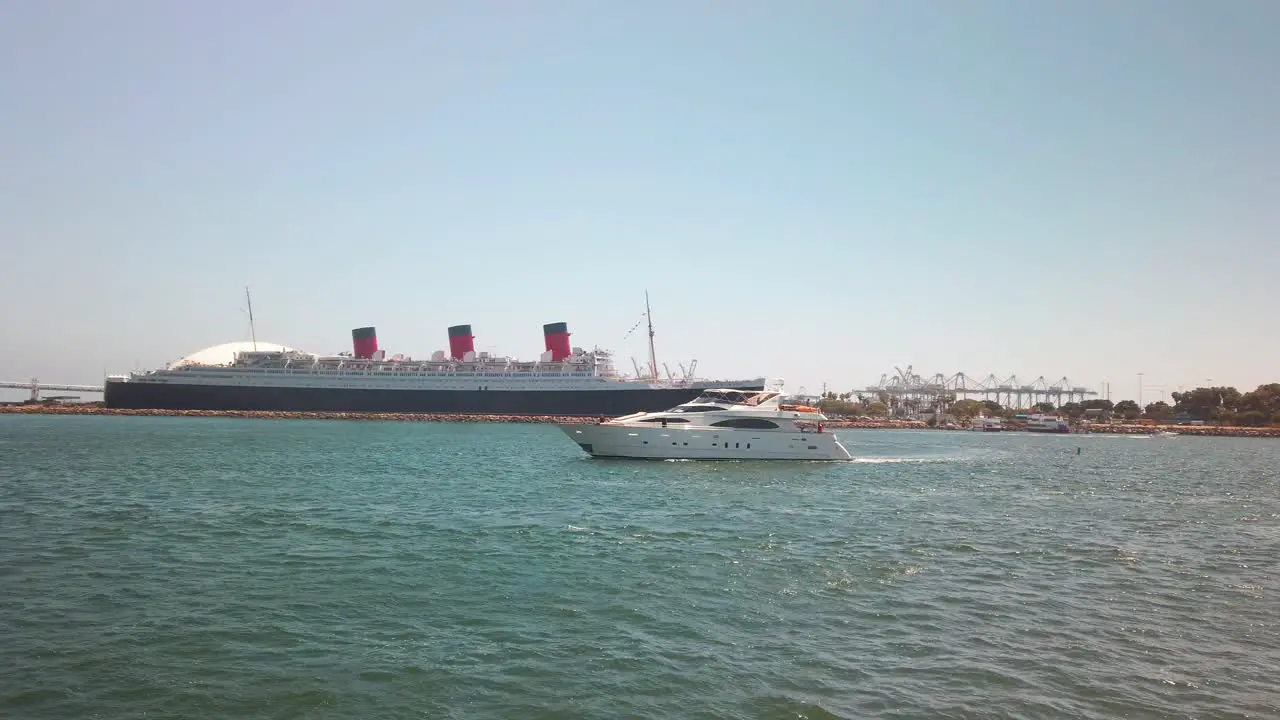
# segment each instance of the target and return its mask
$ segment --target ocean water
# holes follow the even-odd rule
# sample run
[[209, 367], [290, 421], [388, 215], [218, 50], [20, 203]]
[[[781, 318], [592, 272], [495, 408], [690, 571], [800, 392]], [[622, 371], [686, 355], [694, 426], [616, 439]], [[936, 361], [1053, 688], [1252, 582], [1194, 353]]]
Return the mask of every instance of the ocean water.
[[0, 416], [0, 718], [1259, 718], [1280, 716], [1280, 496], [1280, 442], [1229, 438], [1146, 438], [843, 430], [856, 463], [655, 462], [591, 460], [551, 426], [407, 424], [164, 418]]

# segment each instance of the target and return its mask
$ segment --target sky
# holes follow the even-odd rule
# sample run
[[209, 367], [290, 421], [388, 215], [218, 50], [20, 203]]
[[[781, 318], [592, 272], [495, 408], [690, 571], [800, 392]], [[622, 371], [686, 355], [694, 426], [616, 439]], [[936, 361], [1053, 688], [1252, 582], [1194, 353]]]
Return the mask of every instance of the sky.
[[1146, 399], [1209, 382], [1247, 388], [1280, 379], [1280, 294], [1280, 83], [1280, 5], [1269, 0], [983, 1], [965, 3], [717, 0], [644, 2], [227, 1], [207, 3], [0, 0], [0, 338], [0, 379], [98, 384], [104, 374], [155, 367], [210, 345], [248, 338], [244, 288], [251, 287], [257, 338], [323, 353], [351, 349], [351, 328], [375, 325], [381, 348], [421, 357], [447, 347], [447, 326], [471, 323], [478, 349], [530, 359], [542, 351], [542, 324], [567, 321], [575, 345], [616, 350], [625, 368], [647, 356], [643, 329], [627, 335], [651, 297], [659, 363], [697, 362], [701, 377], [785, 377], [787, 390], [859, 389], [908, 364], [919, 374], [1068, 379], [1095, 388], [1110, 381], [1113, 400], [1136, 396], [1141, 371]]

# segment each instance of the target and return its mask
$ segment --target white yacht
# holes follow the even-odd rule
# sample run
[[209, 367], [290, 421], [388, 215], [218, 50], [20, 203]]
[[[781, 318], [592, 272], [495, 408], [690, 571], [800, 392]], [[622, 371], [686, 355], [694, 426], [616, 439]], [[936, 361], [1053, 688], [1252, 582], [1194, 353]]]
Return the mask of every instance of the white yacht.
[[847, 461], [854, 459], [834, 433], [824, 427], [827, 417], [814, 407], [785, 403], [782, 392], [729, 389], [708, 389], [692, 400], [661, 412], [640, 412], [592, 424], [562, 424], [557, 426], [586, 452], [595, 457], [663, 459], [755, 459]]

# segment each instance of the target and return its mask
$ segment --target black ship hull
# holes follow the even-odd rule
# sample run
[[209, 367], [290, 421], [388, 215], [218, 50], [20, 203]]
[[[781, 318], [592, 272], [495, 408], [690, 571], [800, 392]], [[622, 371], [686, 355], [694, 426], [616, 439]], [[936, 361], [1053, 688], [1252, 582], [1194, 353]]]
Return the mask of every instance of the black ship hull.
[[[614, 417], [641, 411], [661, 411], [691, 400], [701, 394], [702, 387], [625, 390], [482, 391], [478, 390], [409, 390], [192, 385], [107, 380], [104, 387], [104, 404], [107, 408], [171, 410], [215, 410], [302, 412], [341, 412], [581, 416], [592, 417]], [[746, 384], [727, 386], [743, 390], [763, 390], [763, 384]]]

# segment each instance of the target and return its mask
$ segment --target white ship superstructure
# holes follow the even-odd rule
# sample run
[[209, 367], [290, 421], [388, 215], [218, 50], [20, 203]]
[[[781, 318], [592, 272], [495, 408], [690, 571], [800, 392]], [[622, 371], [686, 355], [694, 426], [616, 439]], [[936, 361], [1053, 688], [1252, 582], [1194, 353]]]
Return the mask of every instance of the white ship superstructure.
[[376, 388], [380, 389], [509, 391], [526, 390], [646, 390], [691, 387], [714, 387], [743, 382], [764, 383], [764, 377], [745, 380], [705, 380], [689, 377], [639, 378], [618, 374], [609, 351], [574, 348], [571, 355], [555, 362], [546, 354], [538, 361], [528, 362], [471, 352], [459, 360], [446, 359], [438, 350], [429, 361], [419, 361], [399, 356], [367, 358], [348, 355], [317, 355], [293, 349], [243, 350], [244, 342], [209, 349], [233, 353], [225, 362], [208, 364], [185, 358], [159, 370], [130, 373], [112, 377], [126, 382], [143, 383], [262, 387], [333, 388]]
[[470, 324], [448, 327], [449, 349], [436, 351], [425, 361], [398, 354], [389, 357], [379, 346], [374, 326], [352, 329], [352, 352], [323, 355], [275, 344], [254, 341], [216, 346], [176, 361], [161, 369], [107, 377], [104, 390], [107, 407], [233, 410], [342, 411], [617, 416], [641, 410], [661, 409], [692, 398], [708, 387], [764, 389], [765, 377], [724, 380], [697, 379], [691, 370], [662, 378], [656, 372], [650, 324], [650, 364], [647, 373], [629, 377], [618, 372], [611, 351], [571, 347], [566, 322], [543, 325], [545, 351], [534, 361], [476, 352]]

